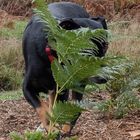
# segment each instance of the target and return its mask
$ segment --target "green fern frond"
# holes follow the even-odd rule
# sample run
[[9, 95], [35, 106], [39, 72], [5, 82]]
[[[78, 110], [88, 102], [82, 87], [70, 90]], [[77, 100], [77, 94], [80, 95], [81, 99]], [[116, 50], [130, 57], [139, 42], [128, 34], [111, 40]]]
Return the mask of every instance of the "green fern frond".
[[[89, 57], [81, 56], [77, 57], [77, 55], [73, 55], [73, 61], [70, 60], [72, 60], [71, 58], [69, 59], [71, 63], [71, 65], [68, 61], [63, 67], [56, 59], [52, 65], [52, 69], [54, 73], [53, 73], [55, 80], [59, 85], [61, 88], [63, 85], [63, 88], [72, 88], [79, 82], [91, 76], [97, 75], [98, 74], [100, 69], [101, 69], [102, 65], [107, 64], [109, 61], [109, 59], [105, 58], [100, 59], [100, 58], [93, 57]], [[65, 59], [64, 63], [66, 61]]]
[[67, 102], [61, 103], [63, 102], [57, 102], [54, 107], [52, 111], [52, 115], [50, 117], [51, 121], [54, 123], [62, 124], [69, 123], [76, 119], [83, 110], [84, 112], [84, 109], [80, 107], [75, 104], [69, 103], [71, 102]]
[[133, 62], [129, 60], [127, 60], [123, 61], [125, 62], [121, 61], [110, 69], [112, 67], [107, 67], [107, 69], [104, 69], [104, 74], [107, 73], [108, 73], [108, 77], [111, 77], [109, 82], [106, 85], [111, 97], [111, 99], [101, 102], [97, 105], [98, 109], [104, 112], [109, 113], [118, 118], [122, 118], [122, 117], [130, 112], [130, 111], [139, 109], [140, 107], [140, 99], [137, 93], [139, 93], [138, 92], [140, 85], [140, 76], [139, 78], [140, 72], [140, 66], [138, 62], [136, 63]]
[[[106, 41], [107, 43], [107, 31], [106, 31], [102, 29], [92, 30], [88, 28], [80, 28], [76, 30], [66, 30], [61, 28], [56, 21], [51, 15], [49, 12], [44, 0], [38, 0], [37, 3], [44, 3], [42, 4], [37, 4], [37, 9], [35, 9], [35, 11], [40, 18], [41, 18], [44, 23], [46, 32], [49, 32], [48, 39], [49, 37], [49, 43], [54, 45], [50, 47], [53, 47], [57, 52], [58, 58], [58, 62], [56, 59], [52, 64], [52, 69], [54, 78], [57, 84], [61, 87], [61, 91], [65, 88], [71, 88], [79, 82], [84, 79], [90, 77], [88, 76], [96, 75], [98, 70], [102, 67], [101, 66], [107, 62], [106, 58], [100, 59], [102, 58], [96, 58], [95, 55], [98, 51], [96, 44], [92, 41], [91, 42], [92, 39], [98, 41]], [[88, 57], [82, 55], [86, 55], [81, 52], [84, 50], [88, 50], [86, 51], [92, 54], [92, 56]]]

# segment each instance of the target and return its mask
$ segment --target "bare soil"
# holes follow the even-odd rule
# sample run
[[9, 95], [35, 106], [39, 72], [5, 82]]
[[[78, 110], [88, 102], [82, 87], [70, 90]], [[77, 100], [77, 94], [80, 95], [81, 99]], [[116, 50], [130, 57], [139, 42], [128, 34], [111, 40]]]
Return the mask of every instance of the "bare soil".
[[26, 130], [34, 130], [39, 124], [37, 115], [35, 111], [29, 106], [25, 100], [17, 100], [12, 101], [0, 101], [0, 140], [3, 138], [6, 140], [9, 138], [9, 133], [13, 131], [19, 132], [23, 133], [25, 129]]
[[[135, 139], [140, 140], [140, 111], [138, 111], [131, 114], [130, 114], [126, 117], [122, 119], [115, 119], [107, 117], [106, 117], [102, 114], [98, 112], [84, 112], [80, 117], [77, 122], [75, 127], [74, 128], [72, 133], [74, 134], [78, 134], [78, 136], [79, 140], [137, 140]], [[38, 127], [40, 123], [37, 115], [34, 109], [23, 99], [19, 100], [9, 101], [0, 101], [0, 140], [10, 140], [9, 136], [10, 132], [16, 131], [22, 133], [26, 130], [34, 130]]]

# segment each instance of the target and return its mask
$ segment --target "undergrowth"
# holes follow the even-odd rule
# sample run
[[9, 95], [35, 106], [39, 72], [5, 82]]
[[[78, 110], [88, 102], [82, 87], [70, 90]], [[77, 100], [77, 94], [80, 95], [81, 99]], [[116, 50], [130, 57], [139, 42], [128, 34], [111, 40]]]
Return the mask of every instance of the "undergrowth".
[[[20, 46], [19, 45], [19, 41], [18, 41], [15, 39], [9, 39], [8, 41], [6, 40], [0, 41], [2, 42], [0, 48], [0, 91], [7, 90], [15, 90], [21, 87], [22, 80], [23, 74], [23, 59]], [[11, 45], [10, 43], [11, 41]]]
[[0, 68], [0, 91], [7, 90], [15, 90], [19, 88], [20, 86], [21, 88], [22, 76], [22, 72], [14, 69], [15, 68], [11, 68], [6, 65], [2, 65], [1, 63]]
[[26, 21], [17, 21], [15, 24], [15, 28], [13, 29], [5, 27], [2, 27], [0, 31], [0, 38], [1, 36], [0, 43], [0, 91], [7, 90], [15, 90], [21, 88], [22, 79], [23, 75], [23, 59], [21, 45], [21, 39], [23, 32], [23, 31], [25, 27]]
[[[0, 37], [6, 39], [12, 38], [21, 39], [22, 35], [23, 35], [23, 31], [27, 23], [27, 21], [15, 21], [17, 22], [13, 21], [14, 22], [10, 24], [14, 24], [10, 26], [14, 26], [10, 28], [11, 27], [7, 28], [9, 27], [2, 27], [0, 31]], [[11, 29], [12, 28], [14, 29]]]
[[14, 132], [13, 132], [9, 135], [11, 135], [11, 139], [14, 140], [47, 140], [44, 134], [40, 132], [25, 132], [24, 136], [16, 133]]
[[11, 91], [1, 91], [0, 94], [0, 99], [1, 101], [6, 100], [18, 100], [22, 98], [23, 98], [22, 90], [14, 90], [16, 91], [13, 90]]

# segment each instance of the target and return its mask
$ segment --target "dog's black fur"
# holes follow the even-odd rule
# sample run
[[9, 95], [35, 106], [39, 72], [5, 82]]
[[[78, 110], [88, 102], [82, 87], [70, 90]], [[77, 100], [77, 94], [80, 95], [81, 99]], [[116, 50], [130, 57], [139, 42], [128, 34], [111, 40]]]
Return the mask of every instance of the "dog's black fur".
[[[37, 22], [41, 19], [37, 16], [33, 16], [27, 26], [24, 32], [23, 39], [23, 53], [25, 61], [25, 76], [23, 86], [23, 92], [26, 99], [37, 111], [42, 122], [44, 127], [47, 129], [46, 125], [47, 125], [48, 122], [46, 118], [45, 119], [45, 114], [48, 110], [48, 104], [44, 104], [41, 100], [40, 102], [39, 93], [43, 92], [47, 94], [49, 93], [51, 98], [50, 99], [51, 105], [53, 101], [55, 94], [56, 84], [53, 77], [51, 69], [51, 63], [45, 51], [46, 47], [50, 47], [48, 43], [48, 41], [44, 32], [44, 26], [42, 22]], [[49, 4], [49, 10], [54, 18], [60, 23], [60, 26], [68, 30], [72, 30], [77, 29], [81, 27], [88, 27], [92, 29], [102, 28], [107, 29], [107, 26], [104, 18], [102, 17], [90, 17], [88, 13], [80, 6], [76, 4], [68, 2], [61, 2], [59, 3], [55, 3]], [[108, 47], [104, 44], [99, 44], [97, 43], [99, 50], [97, 57], [101, 57], [105, 55], [107, 48]], [[68, 99], [68, 90], [65, 90], [63, 92], [65, 93], [58, 96], [58, 100], [59, 100], [63, 101]], [[81, 100], [82, 98], [82, 94], [73, 93], [72, 97], [76, 100]], [[57, 53], [53, 50], [51, 50], [51, 52], [52, 56], [57, 57]], [[82, 85], [83, 87], [86, 85]]]

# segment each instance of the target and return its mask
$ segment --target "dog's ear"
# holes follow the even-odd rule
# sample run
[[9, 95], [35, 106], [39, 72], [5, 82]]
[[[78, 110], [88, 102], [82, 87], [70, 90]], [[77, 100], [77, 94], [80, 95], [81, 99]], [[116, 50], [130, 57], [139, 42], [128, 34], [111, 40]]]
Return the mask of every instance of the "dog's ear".
[[91, 19], [99, 22], [102, 24], [103, 28], [107, 30], [107, 24], [105, 18], [102, 16], [99, 16], [95, 17], [91, 17]]
[[80, 28], [80, 25], [76, 23], [73, 19], [65, 19], [58, 24], [63, 28], [67, 30], [72, 30]]

